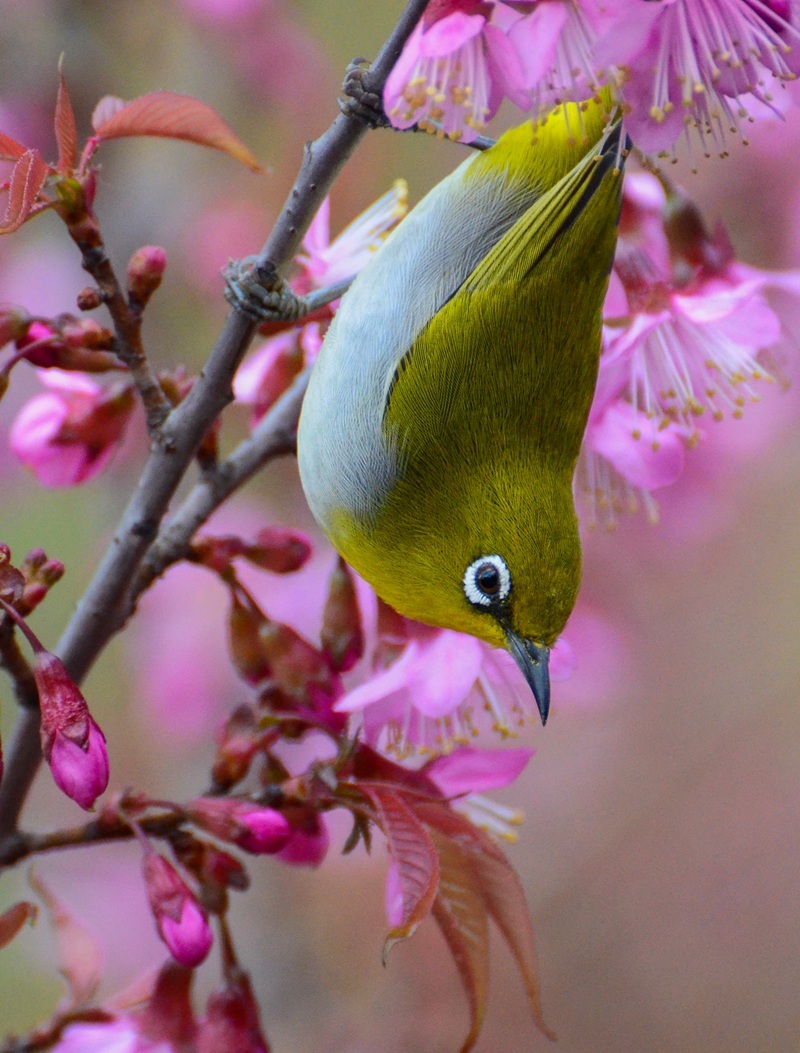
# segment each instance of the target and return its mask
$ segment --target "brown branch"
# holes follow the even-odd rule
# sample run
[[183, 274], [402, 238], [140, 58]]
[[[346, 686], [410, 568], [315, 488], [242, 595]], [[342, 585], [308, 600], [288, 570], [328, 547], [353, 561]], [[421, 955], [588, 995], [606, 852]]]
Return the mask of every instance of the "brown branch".
[[[56, 649], [75, 681], [79, 683], [121, 624], [131, 584], [157, 532], [171, 500], [204, 437], [216, 417], [232, 399], [231, 381], [255, 331], [255, 323], [232, 311], [200, 377], [185, 400], [168, 416], [161, 429], [160, 440], [153, 448], [114, 537]], [[259, 259], [259, 265], [278, 271], [290, 262], [306, 230], [328, 190], [367, 128], [357, 120], [340, 114], [322, 137], [306, 147], [300, 173]], [[5, 849], [1, 839], [19, 840], [16, 832], [19, 815], [41, 759], [38, 743], [38, 718], [28, 710], [22, 710], [6, 757], [6, 771], [0, 790], [0, 857]], [[410, 0], [365, 81], [369, 90], [381, 94], [384, 82], [425, 8], [428, 0]]]
[[86, 212], [81, 222], [67, 224], [68, 231], [81, 252], [83, 268], [93, 277], [112, 318], [116, 340], [115, 353], [128, 369], [141, 398], [145, 413], [148, 432], [153, 438], [157, 436], [172, 407], [165, 395], [144, 351], [141, 335], [141, 312], [132, 308], [122, 290], [106, 251], [96, 220]]

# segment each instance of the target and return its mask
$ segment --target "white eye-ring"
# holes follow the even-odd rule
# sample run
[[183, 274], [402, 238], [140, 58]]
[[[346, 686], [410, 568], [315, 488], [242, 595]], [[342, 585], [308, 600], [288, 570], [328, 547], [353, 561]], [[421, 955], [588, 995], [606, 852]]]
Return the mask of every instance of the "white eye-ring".
[[474, 605], [487, 608], [503, 602], [508, 596], [511, 586], [511, 576], [506, 563], [500, 555], [487, 555], [479, 558], [469, 565], [464, 574], [463, 586], [466, 597]]

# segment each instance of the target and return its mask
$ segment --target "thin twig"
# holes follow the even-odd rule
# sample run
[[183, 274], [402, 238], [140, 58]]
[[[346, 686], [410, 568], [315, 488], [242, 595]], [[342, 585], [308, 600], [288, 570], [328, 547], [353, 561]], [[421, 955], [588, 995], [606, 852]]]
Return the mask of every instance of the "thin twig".
[[120, 617], [125, 618], [131, 614], [138, 598], [168, 567], [186, 557], [192, 537], [224, 500], [251, 478], [269, 461], [280, 455], [291, 453], [295, 450], [297, 420], [311, 370], [304, 370], [265, 415], [253, 431], [213, 473], [199, 481], [152, 545], [131, 587], [125, 608], [120, 611]]
[[[172, 498], [205, 435], [219, 413], [232, 399], [232, 378], [254, 334], [256, 325], [235, 311], [230, 314], [202, 372], [188, 396], [166, 419], [113, 539], [56, 649], [74, 680], [79, 683], [121, 624], [120, 615], [137, 570], [155, 537]], [[307, 228], [339, 172], [367, 130], [358, 120], [340, 114], [325, 134], [307, 146], [298, 179], [259, 257], [259, 265], [279, 271], [291, 261]], [[6, 757], [6, 772], [0, 788], [0, 857], [4, 850], [2, 838], [15, 840], [19, 815], [41, 759], [37, 714], [22, 710]], [[367, 76], [369, 90], [381, 94], [386, 78], [427, 5], [427, 0], [410, 0]]]
[[83, 268], [93, 277], [101, 292], [112, 319], [116, 340], [115, 353], [128, 369], [141, 398], [145, 412], [148, 434], [155, 438], [172, 407], [165, 395], [144, 351], [141, 335], [141, 314], [132, 309], [121, 288], [96, 224], [90, 223], [77, 228], [67, 227], [81, 252]]

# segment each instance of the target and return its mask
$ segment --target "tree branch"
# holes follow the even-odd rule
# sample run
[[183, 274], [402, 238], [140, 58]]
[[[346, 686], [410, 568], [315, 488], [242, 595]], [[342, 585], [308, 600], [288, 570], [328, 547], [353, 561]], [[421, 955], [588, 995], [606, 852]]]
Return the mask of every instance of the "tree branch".
[[125, 609], [120, 612], [120, 617], [127, 618], [133, 611], [138, 598], [168, 567], [186, 556], [192, 537], [222, 503], [270, 460], [283, 454], [291, 453], [295, 450], [297, 421], [310, 374], [308, 369], [299, 375], [291, 386], [265, 415], [254, 430], [214, 472], [197, 483], [150, 549], [131, 588]]
[[[231, 312], [205, 366], [188, 396], [166, 419], [114, 537], [56, 649], [75, 681], [80, 682], [125, 618], [120, 617], [135, 574], [154, 539], [171, 500], [210, 425], [232, 398], [232, 378], [255, 332], [256, 325], [236, 312]], [[300, 172], [281, 213], [259, 257], [259, 264], [277, 273], [291, 261], [308, 226], [334, 180], [367, 129], [358, 120], [341, 114], [318, 140], [307, 145]], [[38, 719], [28, 709], [20, 712], [6, 761], [6, 772], [0, 790], [0, 838], [13, 838], [25, 798], [41, 759], [38, 743]], [[426, 6], [427, 0], [410, 0], [366, 78], [369, 90], [381, 94], [387, 77]]]

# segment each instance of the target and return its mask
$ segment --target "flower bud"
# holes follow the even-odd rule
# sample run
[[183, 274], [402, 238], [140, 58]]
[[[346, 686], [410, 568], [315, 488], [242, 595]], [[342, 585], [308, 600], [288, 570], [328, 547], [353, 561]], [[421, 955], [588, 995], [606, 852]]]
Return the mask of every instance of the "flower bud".
[[331, 669], [325, 656], [289, 626], [279, 622], [265, 619], [259, 630], [259, 641], [263, 655], [270, 669], [274, 685], [292, 706], [299, 709], [307, 708], [313, 711], [316, 717], [324, 719], [333, 731], [340, 731], [346, 722], [344, 714], [334, 712], [332, 706], [342, 691], [340, 679]]
[[19, 351], [25, 352], [24, 356], [31, 364], [44, 368], [50, 368], [59, 364], [60, 353], [64, 348], [64, 344], [60, 336], [55, 329], [41, 321], [32, 321], [15, 340], [15, 345]]
[[114, 336], [109, 330], [90, 318], [70, 318], [61, 325], [61, 335], [67, 347], [73, 350], [85, 349], [93, 351], [113, 349], [114, 344]]
[[41, 741], [43, 754], [51, 768], [54, 780], [60, 789], [85, 809], [90, 809], [99, 795], [107, 788], [109, 776], [109, 763], [103, 733], [90, 714], [84, 698], [74, 683], [62, 661], [42, 648], [35, 652], [33, 671], [39, 694], [41, 713]]
[[258, 1010], [247, 975], [240, 971], [234, 977], [230, 977], [225, 987], [211, 996], [207, 1004], [205, 1018], [200, 1022], [197, 1038], [197, 1053], [269, 1053], [269, 1049], [261, 1030]]
[[364, 639], [360, 611], [351, 570], [340, 556], [330, 579], [328, 596], [323, 614], [321, 637], [322, 646], [334, 669], [341, 673], [349, 671], [363, 655]]
[[258, 728], [254, 711], [248, 705], [242, 705], [235, 710], [216, 734], [217, 753], [212, 766], [212, 778], [217, 786], [228, 789], [245, 777], [255, 756], [259, 749], [261, 735]]
[[259, 568], [276, 573], [289, 573], [299, 570], [311, 556], [312, 550], [310, 539], [302, 532], [285, 528], [272, 526], [264, 528], [257, 533], [255, 543], [244, 546], [243, 554], [248, 561]]
[[143, 862], [143, 872], [147, 893], [158, 931], [161, 938], [176, 961], [190, 968], [198, 966], [208, 955], [213, 939], [207, 916], [194, 894], [172, 865], [163, 857], [148, 847], [145, 851]]
[[166, 254], [163, 248], [156, 246], [145, 246], [138, 249], [132, 256], [129, 262], [126, 276], [128, 297], [132, 306], [141, 310], [147, 303], [152, 295], [160, 285], [166, 268]]
[[270, 667], [261, 643], [260, 631], [265, 622], [265, 616], [249, 603], [243, 603], [234, 591], [228, 624], [228, 637], [232, 660], [238, 674], [250, 685], [257, 685], [270, 675]]
[[231, 854], [208, 844], [206, 848], [201, 876], [205, 886], [212, 885], [223, 888], [244, 891], [249, 888], [250, 882], [247, 872], [241, 862]]
[[216, 837], [234, 844], [252, 854], [272, 854], [284, 847], [290, 836], [290, 826], [285, 817], [276, 810], [247, 801], [219, 798], [198, 798], [187, 806], [186, 810], [192, 820]]
[[82, 311], [89, 311], [95, 309], [105, 303], [103, 295], [99, 289], [88, 285], [77, 294], [77, 306]]

